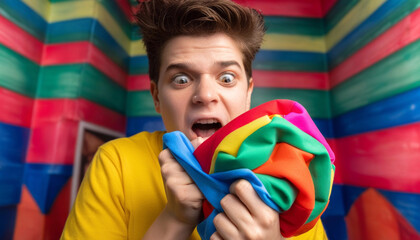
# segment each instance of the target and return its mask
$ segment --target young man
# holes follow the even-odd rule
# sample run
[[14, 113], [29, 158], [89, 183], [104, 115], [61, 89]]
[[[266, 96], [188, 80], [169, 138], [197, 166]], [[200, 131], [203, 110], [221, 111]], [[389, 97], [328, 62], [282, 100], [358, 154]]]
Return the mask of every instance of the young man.
[[[262, 16], [254, 10], [242, 7], [228, 0], [154, 0], [141, 2], [137, 15], [138, 23], [141, 28], [149, 60], [149, 73], [151, 81], [151, 92], [156, 109], [162, 116], [163, 121], [168, 132], [178, 130], [183, 132], [196, 147], [220, 128], [236, 117], [249, 109], [253, 85], [251, 63], [260, 47], [265, 30]], [[67, 222], [61, 239], [196, 239], [200, 238], [194, 229], [202, 219], [202, 205], [203, 195], [168, 150], [162, 150], [162, 132], [143, 132], [134, 136], [111, 141], [100, 148], [83, 182], [73, 208]], [[283, 239], [280, 233], [278, 213], [265, 204], [246, 180], [240, 180], [231, 185], [231, 193], [220, 201], [225, 211], [214, 218], [216, 231], [210, 239]], [[322, 225], [317, 225], [317, 231], [321, 231], [324, 237]]]

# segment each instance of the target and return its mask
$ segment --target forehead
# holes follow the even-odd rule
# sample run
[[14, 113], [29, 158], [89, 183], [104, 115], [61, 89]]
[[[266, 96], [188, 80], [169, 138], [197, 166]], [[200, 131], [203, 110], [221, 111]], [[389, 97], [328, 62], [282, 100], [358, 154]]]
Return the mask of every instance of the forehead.
[[230, 37], [222, 33], [218, 33], [206, 36], [179, 36], [169, 40], [162, 51], [161, 66], [161, 70], [165, 69], [168, 65], [180, 62], [189, 62], [197, 64], [210, 64], [214, 61], [218, 61], [222, 59], [227, 61], [232, 60], [238, 61], [242, 66], [242, 54], [236, 42]]

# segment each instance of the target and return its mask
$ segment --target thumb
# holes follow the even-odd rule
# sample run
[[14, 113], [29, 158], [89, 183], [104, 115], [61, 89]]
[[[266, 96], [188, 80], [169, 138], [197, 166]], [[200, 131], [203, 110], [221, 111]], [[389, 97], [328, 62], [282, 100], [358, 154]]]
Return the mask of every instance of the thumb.
[[190, 142], [192, 143], [192, 144], [194, 148], [195, 149], [204, 142], [204, 139], [202, 137], [198, 137]]

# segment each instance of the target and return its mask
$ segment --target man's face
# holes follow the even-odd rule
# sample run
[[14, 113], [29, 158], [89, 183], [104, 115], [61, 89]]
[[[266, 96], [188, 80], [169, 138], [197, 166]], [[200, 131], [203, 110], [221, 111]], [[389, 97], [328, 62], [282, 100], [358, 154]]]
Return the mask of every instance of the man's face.
[[249, 110], [253, 83], [252, 78], [248, 85], [242, 59], [242, 55], [234, 40], [224, 34], [219, 33], [208, 36], [181, 36], [171, 39], [163, 49], [158, 84], [151, 82], [151, 91], [157, 112], [161, 113], [163, 121], [168, 132], [177, 130], [181, 131], [191, 140], [200, 137], [207, 139], [217, 130], [245, 111]]

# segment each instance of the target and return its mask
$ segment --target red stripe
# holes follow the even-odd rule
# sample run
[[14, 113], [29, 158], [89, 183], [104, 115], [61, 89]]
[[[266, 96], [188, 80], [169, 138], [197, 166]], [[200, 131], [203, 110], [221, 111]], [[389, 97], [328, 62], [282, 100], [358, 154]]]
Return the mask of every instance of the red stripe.
[[420, 168], [420, 163], [419, 159], [420, 153], [420, 123], [417, 123], [408, 125], [367, 133], [341, 138], [336, 140], [338, 152], [337, 159], [340, 159], [340, 165], [336, 167], [342, 168], [342, 176], [344, 184], [366, 187], [371, 187], [389, 190], [407, 192], [420, 193], [420, 175], [418, 172]]
[[26, 32], [12, 22], [0, 15], [0, 43], [4, 45], [14, 51], [39, 64], [41, 58], [43, 43], [41, 42], [30, 34]]
[[337, 0], [321, 0], [321, 3], [323, 12], [323, 16], [324, 16], [330, 11], [332, 7], [336, 4]]
[[55, 65], [64, 64], [85, 63], [89, 63], [95, 67], [109, 77], [114, 81], [120, 85], [125, 88], [126, 84], [127, 75], [123, 69], [122, 69], [104, 54], [95, 46], [91, 43], [87, 41], [80, 42], [62, 43], [57, 44], [53, 44], [45, 45], [42, 61], [42, 65]]
[[263, 15], [285, 16], [290, 17], [297, 17], [318, 18], [322, 18], [324, 15], [321, 5], [321, 0], [298, 0], [300, 1], [292, 0], [233, 0], [242, 5], [250, 7], [255, 9], [261, 11]]
[[412, 13], [398, 23], [387, 31], [372, 41], [331, 71], [331, 83], [332, 87], [337, 85], [379, 61], [394, 53], [404, 47], [420, 38], [420, 9], [418, 9]]
[[35, 101], [34, 118], [34, 124], [38, 124], [46, 122], [58, 122], [63, 119], [78, 121], [82, 120], [102, 126], [122, 133], [125, 132], [126, 118], [122, 115], [100, 105], [84, 99], [38, 99]]
[[134, 18], [131, 6], [128, 0], [116, 0], [116, 2], [128, 20], [133, 23], [134, 22]]
[[58, 121], [44, 122], [34, 122], [31, 134], [27, 157], [27, 163], [38, 163], [61, 164], [73, 164], [74, 161], [79, 121], [63, 118]]
[[[339, 158], [337, 156], [334, 162], [335, 169], [334, 180], [334, 184], [341, 184], [343, 183], [342, 176], [342, 171], [344, 171], [346, 170], [341, 167], [341, 161], [343, 161]], [[336, 139], [326, 139], [333, 152], [337, 155]]]
[[285, 88], [308, 89], [325, 90], [329, 90], [329, 86], [328, 73], [304, 72], [288, 72], [272, 71], [268, 71], [254, 70], [253, 75], [254, 83], [256, 87], [262, 87]]
[[149, 90], [150, 88], [150, 80], [148, 74], [143, 74], [141, 75], [129, 75], [127, 83], [127, 90], [130, 91]]
[[34, 102], [33, 99], [20, 94], [16, 93], [5, 88], [0, 88], [0, 122], [2, 122], [24, 127], [30, 128], [31, 124], [32, 111]]

